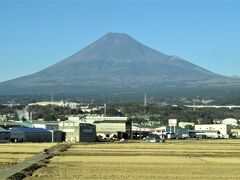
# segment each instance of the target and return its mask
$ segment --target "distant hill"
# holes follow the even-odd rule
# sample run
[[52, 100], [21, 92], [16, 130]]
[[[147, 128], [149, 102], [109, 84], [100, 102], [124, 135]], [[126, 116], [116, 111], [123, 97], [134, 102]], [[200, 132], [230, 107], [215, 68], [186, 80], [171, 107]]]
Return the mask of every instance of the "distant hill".
[[153, 89], [164, 88], [182, 88], [210, 86], [227, 86], [240, 85], [239, 80], [235, 78], [231, 78], [216, 74], [189, 62], [176, 56], [169, 56], [148, 47], [135, 40], [126, 34], [116, 33], [108, 33], [90, 45], [64, 60], [37, 73], [0, 83], [0, 93], [41, 93], [53, 91], [60, 92], [97, 92], [101, 90], [115, 92], [132, 90], [137, 91], [143, 88]]

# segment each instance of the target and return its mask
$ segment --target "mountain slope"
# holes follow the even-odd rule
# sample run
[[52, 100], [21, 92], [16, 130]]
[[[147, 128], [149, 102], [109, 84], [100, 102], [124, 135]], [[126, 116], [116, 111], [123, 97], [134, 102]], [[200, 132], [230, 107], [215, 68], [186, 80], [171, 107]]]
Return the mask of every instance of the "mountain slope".
[[44, 90], [57, 89], [64, 91], [77, 91], [82, 88], [100, 87], [124, 89], [125, 88], [139, 88], [143, 86], [158, 86], [191, 87], [215, 85], [235, 84], [237, 80], [225, 77], [211, 72], [184, 60], [176, 56], [169, 56], [150, 48], [142, 44], [125, 34], [115, 33], [108, 33], [101, 38], [90, 45], [71, 56], [60, 62], [37, 73], [1, 83], [0, 86], [0, 90], [13, 91], [25, 90], [30, 88], [32, 93], [33, 92], [40, 89]]

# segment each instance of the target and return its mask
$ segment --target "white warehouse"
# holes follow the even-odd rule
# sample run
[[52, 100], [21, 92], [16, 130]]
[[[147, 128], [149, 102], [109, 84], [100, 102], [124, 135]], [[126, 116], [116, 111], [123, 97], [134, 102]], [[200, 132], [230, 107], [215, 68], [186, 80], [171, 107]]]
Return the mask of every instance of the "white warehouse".
[[201, 125], [195, 125], [195, 130], [198, 131], [210, 131], [208, 132], [214, 131], [218, 131], [220, 132], [220, 136], [223, 138], [229, 138], [229, 135], [231, 132], [232, 127], [230, 125], [224, 124], [203, 124]]
[[127, 129], [126, 124], [128, 122], [128, 118], [126, 117], [94, 117], [88, 116], [82, 120], [88, 123], [91, 123], [96, 125], [97, 133], [102, 133], [113, 134], [111, 133], [116, 134], [118, 132], [126, 132]]
[[116, 135], [119, 133], [126, 133], [130, 138], [131, 134], [132, 126], [131, 121], [129, 121], [128, 117], [112, 117], [94, 116], [88, 116], [82, 119], [79, 117], [69, 117], [68, 120], [78, 120], [83, 122], [92, 124], [96, 125], [96, 131], [98, 135], [104, 135], [111, 136]]

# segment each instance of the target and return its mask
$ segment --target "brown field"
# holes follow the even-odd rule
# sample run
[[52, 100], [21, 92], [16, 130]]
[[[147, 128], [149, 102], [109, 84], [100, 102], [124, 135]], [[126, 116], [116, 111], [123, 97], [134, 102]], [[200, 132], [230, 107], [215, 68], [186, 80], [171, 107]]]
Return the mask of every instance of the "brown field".
[[26, 179], [89, 179], [87, 180], [108, 179], [110, 180], [115, 179], [121, 180], [122, 179], [138, 179], [136, 180], [145, 179], [199, 179], [240, 179], [240, 140], [185, 140], [181, 141], [169, 141], [163, 144], [151, 143], [135, 143], [83, 144], [75, 144], [68, 150], [51, 159], [48, 165], [39, 169], [31, 176]]
[[37, 153], [43, 151], [44, 148], [47, 148], [52, 146], [56, 144], [54, 143], [21, 143], [17, 144], [9, 143], [7, 144], [0, 144], [0, 169], [2, 169], [17, 163], [36, 154]]

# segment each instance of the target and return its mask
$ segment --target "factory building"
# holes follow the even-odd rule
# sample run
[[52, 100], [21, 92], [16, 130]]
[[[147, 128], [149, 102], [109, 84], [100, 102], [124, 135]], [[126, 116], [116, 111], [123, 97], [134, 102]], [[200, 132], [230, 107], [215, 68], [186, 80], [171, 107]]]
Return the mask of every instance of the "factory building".
[[0, 127], [0, 143], [6, 143], [10, 141], [10, 131], [7, 130]]
[[187, 129], [185, 129], [179, 126], [174, 127], [168, 126], [166, 126], [166, 132], [167, 132], [166, 134], [168, 139], [173, 139], [178, 138], [182, 139], [190, 137], [189, 136], [189, 130]]
[[122, 136], [128, 136], [125, 138], [130, 138], [130, 137], [132, 133], [132, 124], [130, 120], [126, 117], [112, 117], [92, 116], [88, 116], [84, 118], [86, 119], [82, 119], [84, 122], [89, 123], [96, 125], [96, 131], [98, 135], [107, 136], [105, 137], [110, 137], [114, 135], [125, 134]]
[[149, 133], [156, 132], [162, 132], [164, 131], [157, 128], [159, 127], [152, 127], [141, 125], [135, 125], [133, 126], [132, 127], [132, 138], [135, 139], [143, 139], [148, 137], [149, 135]]
[[76, 142], [95, 142], [96, 140], [96, 126], [92, 124], [82, 122], [78, 120], [68, 120], [66, 121], [60, 122], [59, 126], [59, 130], [65, 133], [65, 141]]
[[214, 132], [215, 132], [215, 135], [218, 131], [220, 133], [218, 133], [220, 138], [229, 138], [230, 133], [231, 135], [231, 131], [232, 127], [230, 125], [224, 124], [204, 124], [202, 125], [195, 125], [195, 130], [198, 131], [202, 131], [202, 132], [206, 131], [206, 133], [207, 137], [209, 133]]
[[59, 131], [59, 122], [52, 122], [36, 121], [18, 121], [19, 124], [24, 127], [33, 128], [39, 128], [46, 129], [52, 133], [52, 142], [60, 142], [64, 141], [63, 132]]
[[11, 140], [13, 142], [52, 142], [52, 133], [49, 131], [45, 129], [39, 128], [12, 128], [11, 130], [10, 128]]
[[141, 139], [146, 138], [150, 135], [148, 134], [156, 133], [160, 134], [164, 136], [169, 139], [184, 138], [188, 138], [189, 136], [189, 131], [188, 129], [184, 129], [178, 126], [177, 126], [174, 128], [169, 126], [155, 127], [147, 127], [139, 125], [138, 126], [134, 125], [132, 130], [133, 132], [133, 139]]
[[189, 130], [189, 136], [192, 138], [201, 138], [199, 139], [211, 138], [213, 139], [222, 138], [222, 136], [220, 132], [221, 131], [215, 130]]

